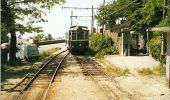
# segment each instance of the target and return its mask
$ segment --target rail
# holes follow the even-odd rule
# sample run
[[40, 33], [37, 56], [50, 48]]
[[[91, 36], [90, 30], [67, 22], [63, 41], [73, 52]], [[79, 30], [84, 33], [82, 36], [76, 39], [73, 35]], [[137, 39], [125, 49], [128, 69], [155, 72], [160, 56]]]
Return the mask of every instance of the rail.
[[65, 50], [61, 52], [50, 58], [47, 62], [47, 63], [44, 64], [36, 73], [33, 77], [21, 91], [17, 97], [16, 96], [15, 100], [19, 100], [17, 99], [22, 95], [24, 91], [28, 89], [28, 88], [31, 84], [41, 72], [44, 68], [48, 66], [51, 61], [53, 61], [54, 57], [55, 58], [62, 53], [66, 52], [68, 50]]
[[67, 53], [59, 63], [56, 68], [54, 73], [48, 86], [47, 90], [46, 90], [44, 95], [43, 100], [46, 100], [46, 97], [51, 86], [51, 85], [54, 81], [54, 79], [59, 68], [66, 57], [69, 53]]
[[[107, 79], [111, 80], [112, 81], [113, 81], [114, 86], [116, 86], [118, 90], [122, 92], [122, 93], [126, 93], [124, 94], [129, 97], [130, 96], [132, 96], [132, 94], [127, 91], [123, 88], [119, 86], [118, 85], [117, 81], [115, 81], [115, 79], [110, 75], [103, 70], [97, 63], [94, 59], [88, 58], [86, 56], [85, 60], [84, 58], [82, 63], [82, 59], [81, 61], [78, 57], [76, 57], [78, 61], [81, 65], [81, 68], [82, 66], [84, 70], [85, 68], [85, 71], [89, 76], [92, 81], [100, 88], [98, 89], [101, 89], [108, 99], [114, 99], [112, 98], [117, 99], [120, 97], [113, 91], [111, 92], [115, 95], [113, 96], [114, 95], [109, 95], [107, 91], [109, 90], [106, 90], [105, 92], [105, 87], [101, 86], [99, 81], [96, 79], [95, 79], [94, 75], [95, 77], [95, 72], [96, 74], [99, 73], [100, 73], [100, 75], [107, 77]], [[96, 73], [96, 72], [97, 71], [91, 72], [91, 70], [87, 70], [89, 69], [85, 67], [87, 66], [83, 63], [86, 62], [90, 62], [86, 60], [88, 59], [89, 60], [90, 60], [93, 65], [93, 68], [99, 72]]]

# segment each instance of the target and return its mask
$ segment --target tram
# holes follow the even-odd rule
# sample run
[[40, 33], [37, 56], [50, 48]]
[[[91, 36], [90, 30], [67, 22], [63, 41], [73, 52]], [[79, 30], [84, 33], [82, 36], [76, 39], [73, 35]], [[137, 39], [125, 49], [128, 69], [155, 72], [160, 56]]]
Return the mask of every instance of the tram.
[[82, 52], [88, 48], [89, 44], [89, 32], [88, 27], [84, 26], [71, 26], [66, 34], [66, 45], [69, 51], [73, 52], [77, 51], [78, 52]]

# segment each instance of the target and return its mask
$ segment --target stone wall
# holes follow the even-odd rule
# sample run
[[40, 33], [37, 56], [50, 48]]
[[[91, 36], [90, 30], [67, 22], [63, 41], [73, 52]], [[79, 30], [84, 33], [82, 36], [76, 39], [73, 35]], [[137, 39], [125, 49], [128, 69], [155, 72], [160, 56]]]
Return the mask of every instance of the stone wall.
[[121, 34], [113, 32], [111, 32], [108, 30], [106, 30], [105, 33], [111, 37], [113, 41], [115, 46], [118, 48], [119, 54], [121, 53], [121, 49], [122, 41], [121, 43], [122, 39]]

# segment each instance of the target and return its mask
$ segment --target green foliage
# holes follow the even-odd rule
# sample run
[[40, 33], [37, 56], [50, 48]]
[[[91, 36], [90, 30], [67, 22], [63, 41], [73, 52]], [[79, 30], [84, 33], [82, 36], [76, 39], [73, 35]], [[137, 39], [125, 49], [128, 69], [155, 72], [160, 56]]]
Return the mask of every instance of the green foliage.
[[49, 33], [47, 36], [48, 41], [49, 40], [53, 40], [52, 35]]
[[[107, 26], [110, 30], [115, 32], [119, 32], [120, 28], [129, 28], [132, 30], [142, 33], [146, 33], [146, 29], [151, 27], [160, 26], [169, 26], [170, 24], [170, 0], [166, 0], [166, 4], [164, 7], [164, 0], [115, 0], [117, 1], [114, 0], [114, 2], [112, 2], [104, 6], [105, 5], [101, 5], [97, 14], [96, 18], [98, 23], [100, 23], [100, 25], [106, 24]], [[149, 43], [150, 47], [149, 46], [150, 52], [154, 58], [161, 61], [161, 63], [165, 63], [165, 57], [160, 57], [160, 53], [161, 49], [160, 42], [160, 37], [157, 35], [161, 35], [158, 33], [154, 33], [153, 37], [152, 38]], [[117, 24], [116, 22], [118, 19], [121, 20], [121, 23]], [[163, 7], [165, 10], [165, 16], [163, 16]]]
[[108, 47], [104, 49], [103, 49], [100, 51], [96, 53], [96, 57], [99, 58], [103, 57], [105, 55], [110, 54], [108, 55], [117, 54], [118, 53], [118, 49], [114, 46], [110, 46], [112, 47]]
[[7, 34], [3, 33], [1, 33], [1, 43], [8, 43], [9, 42], [9, 38], [8, 38]]
[[54, 40], [51, 34], [49, 34], [46, 36], [43, 34], [38, 34], [33, 38], [39, 41], [45, 41], [50, 40]]
[[[116, 22], [119, 19], [121, 19], [120, 27], [127, 27], [137, 31], [144, 31], [146, 28], [155, 26], [157, 25], [162, 21], [161, 23], [165, 23], [161, 25], [163, 26], [167, 26], [168, 21], [170, 21], [169, 18], [167, 18], [163, 21], [162, 22], [163, 14], [163, 0], [117, 0], [117, 1], [110, 3], [104, 6], [105, 5], [101, 5], [97, 14], [96, 18], [97, 20], [101, 25], [106, 24], [110, 29], [111, 30], [115, 31], [113, 27], [117, 27]], [[168, 10], [168, 8], [170, 5], [170, 3], [167, 3], [165, 9], [166, 10]]]
[[[155, 32], [156, 36], [155, 34], [154, 36], [149, 42], [149, 49], [151, 54], [153, 58], [159, 61], [163, 64], [167, 63], [166, 62], [166, 57], [161, 55], [161, 39], [160, 34], [156, 33]], [[166, 46], [165, 47], [166, 49]]]
[[41, 41], [45, 38], [44, 34], [38, 34], [33, 38], [39, 41]]
[[160, 21], [158, 25], [156, 26], [160, 27], [167, 26], [169, 25], [170, 18], [166, 17], [164, 20]]
[[161, 47], [161, 37], [159, 36], [157, 36], [153, 38], [149, 41], [149, 49], [151, 54], [155, 59], [159, 60], [160, 59]]
[[[62, 2], [66, 2], [63, 0], [52, 0], [49, 2], [50, 1], [38, 0], [26, 0], [21, 1], [15, 0], [3, 0], [2, 3], [2, 25], [5, 27], [1, 30], [5, 33], [6, 33], [10, 32], [10, 28], [14, 28], [17, 33], [17, 31], [23, 34], [26, 32], [42, 32], [41, 27], [33, 27], [33, 24], [41, 22], [46, 22], [46, 20], [42, 17], [46, 15], [46, 11], [51, 9], [55, 4], [58, 4]], [[21, 24], [21, 22], [24, 22], [24, 24]]]
[[4, 35], [9, 33], [11, 34], [10, 43], [10, 59], [11, 61], [16, 59], [15, 55], [16, 51], [16, 32], [18, 32], [22, 34], [26, 33], [26, 32], [30, 33], [35, 32], [37, 33], [42, 32], [41, 27], [37, 26], [36, 28], [34, 24], [37, 23], [42, 22], [46, 22], [46, 20], [42, 17], [45, 16], [47, 11], [51, 9], [55, 4], [58, 4], [64, 2], [64, 0], [52, 0], [48, 1], [40, 0], [2, 0], [1, 5], [2, 3], [1, 19], [2, 17], [1, 30], [1, 31]]
[[90, 47], [95, 53], [96, 51], [96, 57], [102, 57], [107, 54], [114, 54], [118, 52], [117, 50], [118, 49], [114, 47], [113, 44], [112, 38], [106, 35], [102, 35], [101, 33], [96, 33], [96, 34], [92, 36], [90, 43]]
[[156, 45], [152, 46], [150, 50], [151, 50], [152, 57], [158, 60], [160, 59], [160, 57], [161, 49], [159, 48], [161, 48], [160, 45]]
[[90, 47], [95, 51], [97, 52], [102, 50], [103, 49], [107, 48], [111, 46], [113, 46], [113, 42], [111, 38], [111, 37], [104, 35], [103, 35], [100, 33], [96, 33], [96, 34], [92, 36], [90, 43]]

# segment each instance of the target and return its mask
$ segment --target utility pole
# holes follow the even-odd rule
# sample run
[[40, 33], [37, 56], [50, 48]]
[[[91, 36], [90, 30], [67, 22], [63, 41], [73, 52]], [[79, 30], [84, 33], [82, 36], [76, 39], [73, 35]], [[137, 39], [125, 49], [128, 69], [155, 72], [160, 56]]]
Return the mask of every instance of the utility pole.
[[[70, 16], [71, 24], [70, 26], [73, 26], [73, 18], [71, 17]], [[73, 11], [71, 11], [71, 16], [73, 16]]]
[[93, 5], [92, 6], [92, 16], [91, 29], [91, 35], [93, 35], [94, 29], [94, 16]]
[[[105, 32], [105, 24], [102, 25], [103, 33], [102, 34], [106, 33]], [[105, 0], [103, 2], [103, 6], [105, 6]], [[105, 15], [104, 14], [104, 16], [105, 16]], [[104, 19], [103, 18], [103, 20], [104, 20]]]
[[164, 0], [163, 9], [163, 19], [165, 19], [165, 12], [166, 0]]
[[103, 0], [103, 4], [105, 4], [105, 2], [107, 1]]
[[[88, 8], [74, 7], [62, 7], [62, 9], [67, 9], [80, 10], [92, 10], [92, 15], [91, 18], [92, 16], [91, 21], [92, 19], [91, 24], [91, 36], [93, 34], [94, 24], [94, 9], [98, 9], [99, 8], [94, 8], [92, 5], [92, 8]], [[72, 14], [71, 16], [73, 16]], [[71, 17], [71, 19], [72, 19], [72, 18]], [[72, 23], [72, 22], [71, 21], [71, 23]]]
[[[161, 55], [164, 55], [164, 50], [165, 52], [164, 47], [164, 33], [162, 31], [161, 36]], [[163, 4], [164, 2], [163, 7], [163, 15], [162, 19], [164, 20], [165, 19], [165, 15], [166, 11], [165, 13], [166, 0], [164, 0]], [[161, 58], [162, 60], [162, 57]]]

